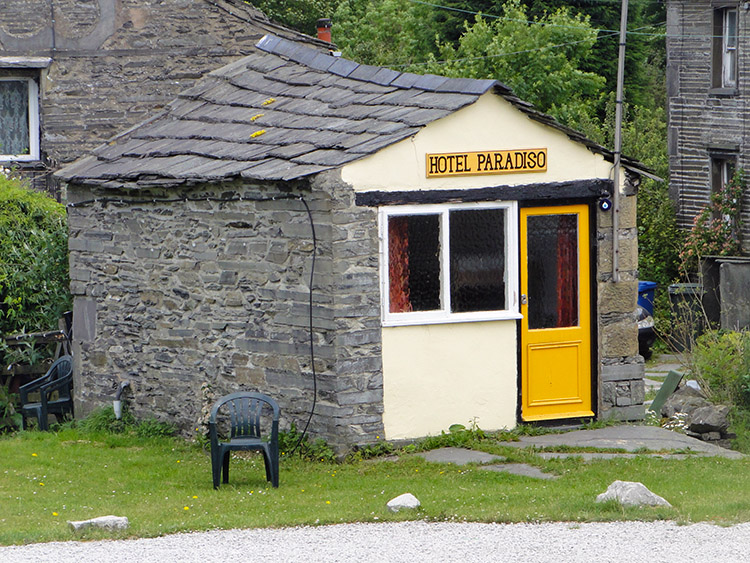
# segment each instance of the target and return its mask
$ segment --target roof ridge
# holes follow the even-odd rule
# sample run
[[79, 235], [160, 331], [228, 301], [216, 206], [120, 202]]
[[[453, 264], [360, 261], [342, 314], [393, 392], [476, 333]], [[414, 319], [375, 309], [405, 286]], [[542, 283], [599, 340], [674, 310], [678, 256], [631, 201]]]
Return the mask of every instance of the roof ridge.
[[416, 88], [428, 91], [477, 95], [483, 94], [497, 85], [507, 88], [496, 80], [490, 79], [454, 78], [430, 74], [419, 74], [398, 71], [385, 67], [362, 64], [339, 56], [327, 55], [303, 45], [272, 34], [266, 34], [255, 46], [262, 51], [286, 58], [319, 71], [328, 72], [351, 79], [386, 86], [393, 86], [399, 88]]

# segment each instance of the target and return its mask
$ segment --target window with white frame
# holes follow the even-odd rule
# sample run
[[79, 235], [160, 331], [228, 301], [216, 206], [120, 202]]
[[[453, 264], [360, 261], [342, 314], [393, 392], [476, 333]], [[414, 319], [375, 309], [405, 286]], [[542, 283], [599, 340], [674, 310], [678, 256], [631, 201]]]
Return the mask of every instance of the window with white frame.
[[[712, 194], [716, 194], [722, 192], [731, 181], [735, 173], [737, 159], [736, 155], [721, 154], [711, 156], [711, 190]], [[725, 220], [728, 221], [728, 217], [720, 217]], [[716, 219], [721, 218], [717, 216]]]
[[738, 12], [736, 4], [727, 6], [723, 5], [714, 9], [714, 32], [712, 85], [714, 88], [733, 89], [737, 87], [737, 79], [738, 57], [737, 53], [738, 43]]
[[498, 203], [445, 204], [384, 207], [380, 211], [381, 243], [382, 316], [384, 325], [389, 326], [518, 318], [517, 287], [517, 211], [515, 202]]
[[35, 78], [20, 75], [18, 76], [0, 76], [0, 160], [26, 161], [39, 159], [39, 106], [38, 86]]

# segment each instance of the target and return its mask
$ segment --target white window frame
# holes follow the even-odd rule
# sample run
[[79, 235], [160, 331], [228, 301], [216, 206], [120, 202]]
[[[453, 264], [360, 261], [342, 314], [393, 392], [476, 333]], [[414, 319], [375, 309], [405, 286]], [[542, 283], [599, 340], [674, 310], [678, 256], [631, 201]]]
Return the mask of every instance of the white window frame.
[[[739, 24], [738, 19], [739, 16], [737, 8], [724, 8], [722, 11], [722, 87], [729, 88], [736, 87], [738, 67], [737, 63], [738, 33]], [[730, 26], [730, 14], [734, 15], [734, 25]], [[729, 40], [733, 37], [733, 43]]]
[[[455, 204], [435, 204], [392, 206], [380, 207], [379, 212], [381, 318], [383, 326], [401, 326], [503, 320], [516, 320], [521, 318], [519, 311], [519, 273], [518, 255], [519, 251], [517, 202], [486, 202]], [[449, 259], [450, 255], [449, 228], [449, 211], [470, 209], [500, 209], [505, 211], [505, 285], [507, 310], [452, 313], [450, 309], [450, 282]], [[417, 311], [397, 313], [390, 312], [389, 260], [388, 221], [390, 217], [405, 215], [440, 215], [440, 231], [441, 299], [441, 309], [430, 311]]]
[[[711, 156], [711, 175], [710, 198], [714, 194], [725, 189], [732, 179], [737, 168], [737, 155], [727, 155], [725, 156]], [[729, 222], [729, 216], [724, 216], [720, 218], [725, 222]]]
[[28, 86], [28, 106], [29, 154], [4, 154], [0, 146], [0, 162], [5, 161], [35, 161], [40, 159], [40, 134], [39, 111], [39, 89], [37, 81], [33, 78], [26, 76], [15, 76], [10, 75], [0, 77], [0, 81], [6, 81], [27, 82]]

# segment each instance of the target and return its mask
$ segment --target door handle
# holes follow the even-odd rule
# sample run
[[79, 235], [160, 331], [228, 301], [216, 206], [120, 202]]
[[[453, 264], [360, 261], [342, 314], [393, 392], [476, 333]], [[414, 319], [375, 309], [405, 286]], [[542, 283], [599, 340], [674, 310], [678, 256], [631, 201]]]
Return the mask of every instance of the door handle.
[[521, 294], [520, 299], [520, 304], [523, 305], [527, 305], [528, 303], [528, 298], [526, 294]]

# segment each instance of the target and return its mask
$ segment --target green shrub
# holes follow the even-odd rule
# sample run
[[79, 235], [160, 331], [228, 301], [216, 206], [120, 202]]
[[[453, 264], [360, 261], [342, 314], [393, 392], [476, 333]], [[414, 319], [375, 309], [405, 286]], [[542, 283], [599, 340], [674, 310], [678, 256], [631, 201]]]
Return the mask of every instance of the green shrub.
[[745, 185], [744, 173], [743, 169], [738, 169], [734, 174], [729, 183], [716, 192], [711, 194], [710, 205], [705, 206], [695, 218], [692, 228], [686, 237], [681, 254], [681, 258], [690, 271], [696, 271], [699, 267], [701, 258], [707, 256], [733, 256], [741, 253], [742, 209], [742, 202]]
[[0, 385], [0, 434], [14, 431], [20, 427], [22, 422], [22, 415], [16, 411], [17, 399], [17, 395], [10, 393], [8, 389], [7, 385]]
[[173, 424], [159, 421], [153, 417], [139, 420], [135, 418], [125, 402], [123, 406], [121, 419], [117, 419], [112, 406], [101, 407], [91, 412], [87, 417], [73, 422], [72, 424], [84, 433], [112, 435], [121, 434], [132, 434], [140, 438], [156, 438], [171, 437], [176, 435], [176, 428]]
[[136, 425], [135, 432], [138, 437], [145, 438], [159, 438], [175, 436], [177, 431], [175, 425], [168, 422], [162, 422], [154, 418], [148, 418], [139, 421]]
[[750, 332], [744, 331], [738, 332], [710, 331], [698, 338], [692, 354], [690, 369], [711, 401], [718, 403], [726, 403], [744, 408], [750, 407]]
[[454, 424], [449, 427], [449, 432], [443, 432], [439, 435], [433, 436], [429, 436], [419, 441], [416, 445], [416, 449], [420, 451], [425, 451], [445, 447], [461, 447], [470, 448], [480, 442], [488, 438], [485, 432], [478, 427], [475, 420], [470, 422], [470, 429], [461, 424]]
[[326, 441], [320, 438], [310, 442], [307, 434], [303, 435], [297, 430], [296, 425], [292, 423], [289, 430], [279, 432], [279, 450], [282, 457], [290, 455], [292, 453], [297, 453], [301, 458], [312, 461], [318, 461], [330, 463], [336, 461], [336, 455], [332, 448], [328, 445]]
[[357, 447], [347, 456], [347, 461], [353, 462], [381, 457], [392, 454], [396, 451], [395, 446], [388, 442], [380, 441], [373, 444], [369, 444]]
[[70, 308], [67, 237], [67, 224], [65, 207], [44, 194], [27, 190], [17, 181], [0, 174], [0, 334], [43, 331], [57, 328], [57, 322], [63, 312]]

